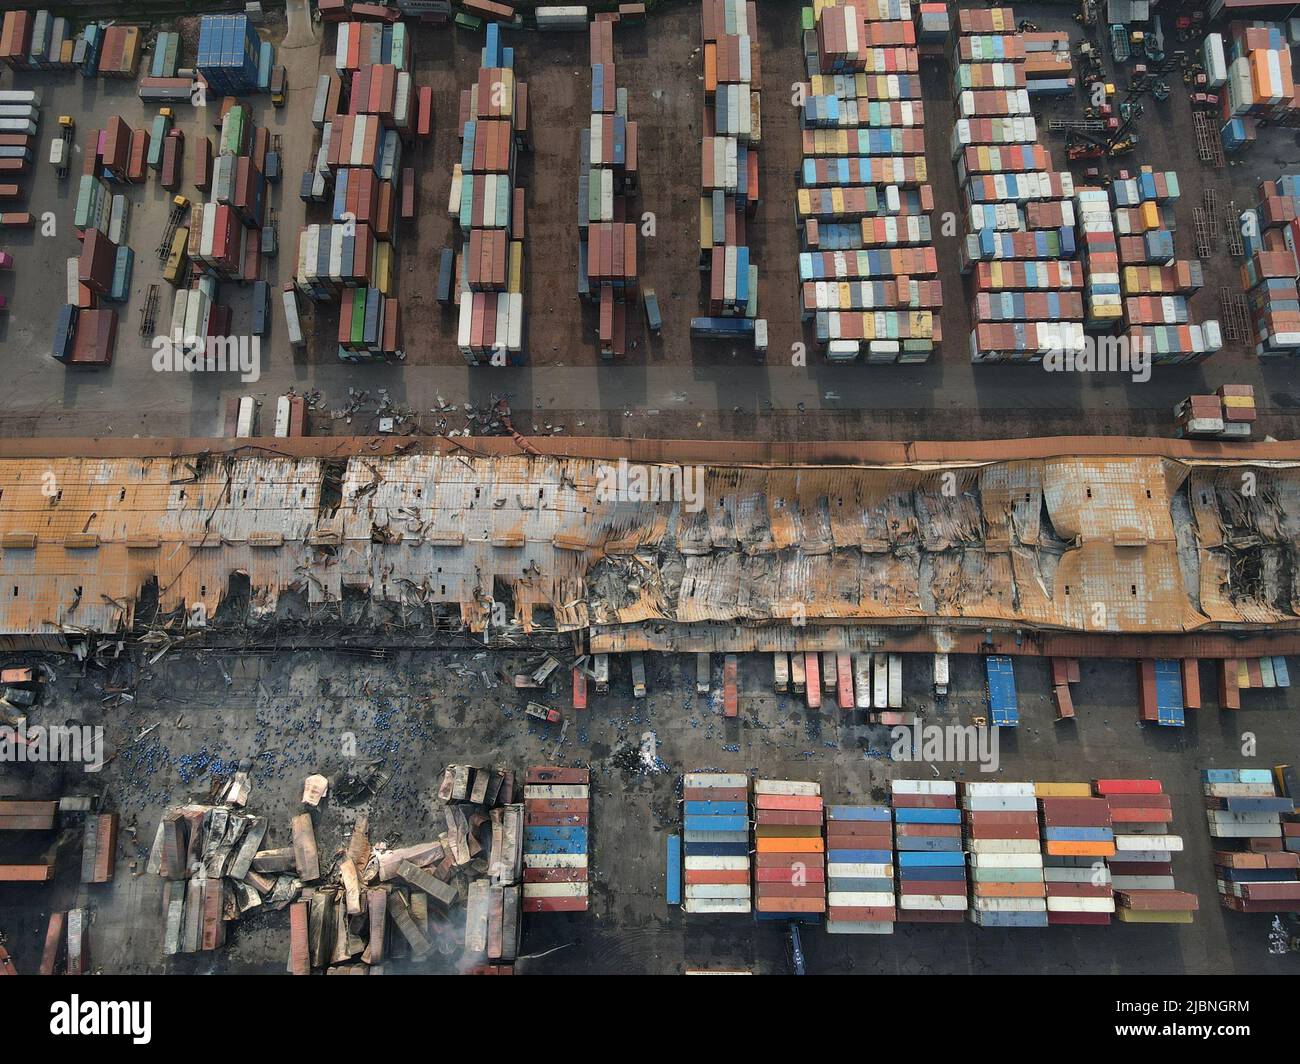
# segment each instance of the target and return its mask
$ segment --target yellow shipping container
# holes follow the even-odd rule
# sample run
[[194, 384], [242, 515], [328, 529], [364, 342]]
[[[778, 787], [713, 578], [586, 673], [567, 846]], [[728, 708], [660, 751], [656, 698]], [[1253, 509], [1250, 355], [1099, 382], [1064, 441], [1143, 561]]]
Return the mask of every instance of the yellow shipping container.
[[393, 295], [392, 270], [392, 245], [386, 242], [377, 242], [375, 246], [373, 270], [374, 284], [385, 296]]
[[1119, 921], [1132, 923], [1183, 924], [1192, 924], [1194, 920], [1194, 913], [1181, 911], [1140, 911], [1121, 908], [1117, 909], [1115, 915]]
[[510, 245], [509, 273], [507, 291], [511, 293], [521, 293], [523, 289], [523, 255], [524, 249], [522, 241], [512, 241]]
[[1092, 797], [1090, 784], [1083, 782], [1035, 782], [1035, 796], [1040, 798], [1049, 797], [1064, 797], [1085, 798]]

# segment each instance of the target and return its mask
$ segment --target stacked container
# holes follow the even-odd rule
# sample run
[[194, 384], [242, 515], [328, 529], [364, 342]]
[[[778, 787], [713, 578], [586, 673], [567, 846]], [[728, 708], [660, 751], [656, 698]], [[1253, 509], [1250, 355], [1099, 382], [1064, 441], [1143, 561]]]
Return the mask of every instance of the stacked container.
[[756, 915], [760, 919], [790, 919], [815, 923], [827, 907], [825, 852], [822, 830], [824, 812], [819, 783], [806, 781], [756, 780], [754, 784], [754, 836], [756, 859], [754, 890]]
[[762, 140], [761, 73], [757, 32], [757, 5], [751, 0], [701, 0], [701, 23], [705, 102], [701, 151], [700, 268], [708, 274], [707, 318], [693, 321], [695, 335], [709, 335], [709, 319], [730, 318], [756, 319], [758, 315], [758, 267], [751, 259], [747, 230], [760, 199], [758, 151]]
[[1109, 803], [1105, 799], [1093, 797], [1089, 783], [1063, 783], [1042, 782], [1034, 784], [1041, 820], [1043, 877], [1045, 881], [1047, 918], [1048, 925], [1108, 925], [1115, 908], [1110, 871], [1105, 862], [1116, 853]]
[[802, 87], [802, 159], [796, 216], [801, 238], [799, 272], [802, 319], [814, 322], [816, 340], [830, 362], [852, 362], [862, 355], [867, 363], [923, 362], [929, 359], [942, 334], [935, 310], [942, 304], [930, 214], [934, 206], [926, 162], [916, 29], [909, 0], [882, 0], [853, 4], [832, 0], [805, 10], [802, 23], [808, 84]]
[[137, 74], [141, 55], [142, 37], [139, 27], [112, 25], [103, 29], [103, 42], [98, 61], [98, 72], [101, 77], [119, 79], [134, 79]]
[[[1083, 319], [1075, 293], [1083, 293], [1083, 270], [1076, 260], [1076, 228], [1070, 202], [1075, 192], [1070, 173], [1053, 171], [1048, 150], [1036, 142], [1037, 128], [1030, 111], [1026, 62], [1026, 35], [1019, 33], [1012, 8], [961, 9], [953, 58], [956, 119], [951, 146], [966, 209], [963, 267], [973, 278], [971, 357], [973, 362], [1038, 362], [1048, 353], [1070, 356], [1084, 348]], [[1014, 298], [1021, 293], [1056, 291], [1069, 297], [1049, 308], [1060, 313], [1043, 315], [1040, 303]]]
[[1160, 781], [1147, 779], [1100, 779], [1093, 782], [1094, 795], [1108, 800], [1114, 834], [1116, 855], [1108, 861], [1119, 921], [1130, 923], [1191, 923], [1199, 904], [1196, 895], [1175, 889], [1171, 855], [1183, 849], [1183, 839], [1169, 830], [1173, 819], [1170, 797], [1164, 794]]
[[886, 806], [830, 806], [826, 811], [827, 932], [839, 934], [892, 934], [896, 919], [894, 884], [892, 811]]
[[589, 905], [589, 866], [588, 843], [590, 803], [589, 771], [585, 769], [546, 767], [532, 767], [527, 770], [524, 791], [524, 813], [525, 819], [523, 912], [587, 911]]
[[682, 846], [685, 882], [684, 911], [697, 914], [750, 913], [751, 907], [749, 826], [748, 819], [749, 777], [742, 773], [693, 772], [684, 776], [684, 830]]
[[247, 15], [235, 14], [231, 15], [206, 15], [201, 17], [195, 69], [207, 85], [209, 93], [216, 96], [237, 96], [256, 92], [260, 44], [256, 31]]
[[627, 353], [626, 328], [629, 299], [635, 299], [637, 276], [637, 226], [629, 202], [638, 180], [637, 124], [627, 120], [627, 91], [617, 87], [613, 45], [613, 21], [603, 20], [590, 24], [590, 59], [592, 75], [591, 110], [588, 128], [581, 131], [579, 138], [580, 161], [578, 192], [579, 265], [578, 293], [599, 307], [598, 333], [601, 357], [612, 358]]
[[[963, 849], [955, 782], [934, 780], [892, 780], [890, 786], [895, 818], [895, 854], [898, 873], [898, 922], [959, 923], [963, 921], [967, 906], [966, 860]], [[909, 821], [910, 814], [919, 811], [940, 812], [944, 823], [918, 824]]]
[[[1048, 925], [1044, 876], [1034, 783], [971, 782], [962, 784], [962, 809], [966, 850], [970, 852], [971, 899], [970, 920], [981, 927], [1044, 927]], [[913, 810], [917, 813], [942, 813], [946, 810]]]
[[[499, 25], [489, 22], [476, 84], [460, 94], [461, 161], [454, 168], [449, 208], [463, 238], [459, 274], [458, 348], [468, 364], [522, 364], [524, 357], [523, 265], [524, 261], [524, 194], [514, 183], [514, 153], [519, 147], [519, 130], [526, 121], [527, 87], [516, 80], [513, 49], [502, 47]], [[506, 243], [506, 270], [501, 270], [502, 241]]]
[[1237, 22], [1231, 24], [1232, 35], [1228, 51], [1225, 90], [1221, 94], [1221, 112], [1224, 123], [1220, 133], [1224, 148], [1230, 154], [1242, 151], [1255, 143], [1258, 122], [1293, 124], [1299, 110], [1290, 49], [1284, 30], [1279, 25]]
[[372, 22], [344, 22], [340, 24], [336, 40], [335, 67], [341, 73], [356, 70], [366, 65], [391, 64], [399, 70], [407, 71], [411, 69], [410, 37], [405, 24], [400, 21], [392, 24]]
[[1261, 357], [1293, 357], [1300, 352], [1300, 294], [1297, 290], [1298, 259], [1297, 244], [1300, 234], [1300, 176], [1285, 173], [1275, 182], [1260, 182], [1260, 201], [1253, 211], [1254, 225], [1244, 224], [1243, 245], [1247, 258], [1241, 268], [1243, 287], [1246, 291], [1255, 341], [1255, 353]]
[[1287, 829], [1300, 827], [1294, 822], [1296, 810], [1293, 798], [1281, 792], [1268, 769], [1206, 769], [1202, 774], [1208, 828], [1215, 847], [1213, 857], [1221, 905], [1236, 912], [1300, 912], [1300, 831], [1288, 833]]

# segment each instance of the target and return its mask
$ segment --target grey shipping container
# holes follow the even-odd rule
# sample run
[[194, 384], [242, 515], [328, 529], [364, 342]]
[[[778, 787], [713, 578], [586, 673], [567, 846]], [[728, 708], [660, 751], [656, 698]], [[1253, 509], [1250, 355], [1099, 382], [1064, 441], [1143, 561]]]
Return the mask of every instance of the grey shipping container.
[[437, 297], [439, 303], [445, 306], [452, 304], [454, 277], [454, 254], [451, 248], [443, 248], [440, 254]]
[[268, 327], [269, 285], [265, 280], [258, 280], [253, 283], [252, 290], [252, 333], [257, 336], [264, 336]]

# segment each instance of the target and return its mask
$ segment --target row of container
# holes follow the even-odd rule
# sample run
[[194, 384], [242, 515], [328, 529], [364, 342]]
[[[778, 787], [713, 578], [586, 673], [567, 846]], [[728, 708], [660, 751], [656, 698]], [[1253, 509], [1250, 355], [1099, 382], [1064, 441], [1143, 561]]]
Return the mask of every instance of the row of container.
[[295, 280], [300, 291], [318, 301], [327, 301], [336, 297], [343, 286], [377, 287], [387, 292], [391, 290], [393, 259], [391, 245], [377, 240], [372, 229], [364, 224], [341, 224], [329, 225], [309, 224], [300, 232]]
[[835, 934], [888, 934], [893, 932], [896, 919], [895, 877], [892, 810], [884, 806], [828, 806], [825, 820], [826, 846], [827, 932]]
[[1201, 773], [1208, 829], [1214, 846], [1213, 859], [1220, 902], [1224, 908], [1238, 912], [1300, 912], [1300, 818], [1295, 799], [1300, 789], [1293, 766], [1282, 766], [1271, 772], [1265, 769], [1206, 769]]
[[827, 909], [826, 844], [822, 837], [824, 810], [819, 783], [808, 781], [772, 780], [754, 780], [754, 908], [759, 919], [791, 919], [808, 922], [817, 920]]
[[590, 783], [588, 769], [533, 767], [526, 771], [524, 791], [523, 912], [585, 912], [589, 906], [589, 873]]
[[[748, 220], [760, 201], [758, 150], [762, 139], [761, 90], [761, 58], [757, 28], [757, 5], [751, 0], [701, 0], [701, 57], [705, 96], [701, 150], [699, 267], [708, 274], [707, 320], [720, 321], [733, 317], [755, 319], [758, 313], [758, 268], [748, 249]], [[726, 328], [696, 332], [697, 336], [744, 340], [753, 335], [750, 327], [733, 334]]]
[[397, 298], [386, 295], [380, 288], [344, 287], [340, 294], [337, 354], [341, 361], [383, 361], [403, 355], [400, 307]]
[[939, 780], [890, 780], [890, 792], [894, 815], [894, 839], [899, 922], [936, 923], [958, 923], [963, 921], [967, 907], [967, 876], [955, 782]]
[[0, 58], [15, 69], [72, 69], [76, 64], [76, 42], [79, 38], [73, 34], [71, 21], [67, 17], [55, 16], [48, 10], [41, 9], [34, 12], [7, 12], [0, 36]]
[[1300, 292], [1297, 288], [1297, 278], [1300, 274], [1300, 223], [1295, 219], [1300, 212], [1300, 180], [1296, 175], [1284, 174], [1276, 182], [1266, 181], [1259, 185], [1260, 201], [1254, 212], [1255, 225], [1243, 225], [1243, 245], [1246, 257], [1241, 269], [1242, 286], [1246, 290], [1256, 354], [1261, 357], [1292, 357], [1300, 353]]
[[592, 86], [590, 114], [586, 127], [579, 130], [578, 143], [579, 156], [578, 205], [579, 256], [577, 286], [579, 296], [596, 303], [598, 310], [596, 331], [601, 358], [610, 359], [627, 353], [627, 299], [635, 294], [638, 273], [637, 256], [638, 225], [626, 220], [633, 215], [629, 197], [636, 191], [638, 180], [637, 124], [628, 119], [628, 92], [617, 85], [612, 20], [591, 22], [588, 31]]
[[[516, 79], [513, 49], [503, 47], [499, 25], [489, 22], [474, 85], [460, 93], [460, 160], [454, 167], [448, 207], [462, 238], [458, 332], [458, 348], [469, 365], [519, 363], [524, 357], [524, 318], [522, 288], [524, 245], [523, 190], [514, 186], [515, 154], [529, 146], [519, 127], [527, 109], [526, 87]], [[456, 301], [449, 289], [454, 252], [441, 263], [439, 301], [448, 306]]]
[[[750, 777], [743, 773], [689, 772], [683, 778], [683, 833], [681, 837], [682, 878], [684, 882], [683, 910], [690, 914], [713, 914], [750, 913], [752, 909], [750, 832], [748, 820]], [[674, 895], [674, 883], [670, 868], [670, 902]]]
[[[801, 113], [803, 156], [795, 205], [801, 238], [800, 270], [802, 318], [814, 321], [814, 335], [829, 362], [851, 362], [863, 355], [868, 363], [926, 361], [941, 338], [937, 321], [927, 308], [941, 301], [930, 217], [933, 201], [925, 155], [924, 108], [920, 101], [918, 33], [909, 4], [882, 4], [864, 19], [858, 5], [824, 2], [800, 13], [808, 81]], [[878, 278], [893, 290], [850, 282]], [[894, 301], [882, 308], [881, 297]]]
[[376, 22], [343, 22], [339, 24], [335, 47], [335, 69], [341, 73], [369, 65], [390, 64], [402, 71], [412, 70], [411, 39], [404, 22], [399, 21], [390, 25]]
[[[961, 817], [964, 845], [970, 856], [971, 902], [969, 913], [971, 922], [986, 927], [1028, 928], [1048, 926], [1047, 891], [1043, 866], [1037, 797], [1034, 783], [965, 782], [961, 784]], [[956, 811], [919, 809], [908, 811], [922, 821], [944, 823]]]
[[[1054, 171], [1049, 150], [1037, 141], [1038, 128], [1031, 114], [1030, 85], [1038, 85], [1027, 66], [1028, 43], [1011, 8], [999, 7], [981, 11], [961, 11], [951, 57], [956, 107], [950, 147], [965, 208], [967, 230], [960, 246], [961, 266], [972, 279], [972, 362], [1034, 362], [1053, 349], [1072, 351], [1083, 349], [1083, 270], [1073, 262], [1078, 250], [1075, 220], [1070, 204], [1075, 191], [1070, 173]], [[1034, 68], [1034, 76], [1057, 72]]]

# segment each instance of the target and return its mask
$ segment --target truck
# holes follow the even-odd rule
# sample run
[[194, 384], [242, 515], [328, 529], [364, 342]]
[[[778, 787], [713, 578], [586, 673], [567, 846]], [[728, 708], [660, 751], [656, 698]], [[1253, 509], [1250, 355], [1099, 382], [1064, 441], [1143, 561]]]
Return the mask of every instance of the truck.
[[607, 693], [609, 689], [609, 654], [599, 653], [593, 655], [592, 672], [595, 684], [596, 693]]
[[269, 88], [272, 102], [276, 108], [284, 107], [287, 91], [287, 77], [286, 68], [282, 65], [276, 65], [271, 72]]
[[780, 694], [787, 693], [789, 682], [789, 657], [785, 651], [774, 652], [773, 660], [774, 666], [774, 692]]
[[707, 695], [710, 690], [711, 671], [710, 654], [701, 652], [696, 654], [696, 694]]
[[661, 315], [656, 292], [652, 287], [644, 290], [643, 298], [644, 308], [648, 329], [653, 336], [660, 336], [662, 325]]
[[68, 115], [60, 115], [58, 119], [59, 132], [52, 142], [50, 152], [50, 163], [55, 167], [56, 177], [60, 180], [66, 179], [70, 170], [70, 163], [73, 147], [73, 139], [75, 131], [75, 124], [73, 118]]
[[166, 282], [179, 287], [183, 282], [187, 264], [187, 250], [189, 234], [189, 227], [178, 227], [173, 234], [172, 239], [164, 266], [163, 277]]
[[530, 700], [525, 707], [525, 715], [540, 720], [546, 723], [558, 723], [562, 720], [560, 711]]
[[935, 652], [933, 663], [934, 683], [936, 695], [946, 695], [949, 683], [949, 662], [947, 653]]
[[305, 343], [300, 320], [295, 287], [292, 281], [285, 281], [282, 286], [282, 302], [286, 323], [287, 334], [291, 345], [296, 348], [302, 348]]
[[634, 697], [639, 698], [645, 697], [647, 693], [646, 676], [644, 657], [641, 652], [633, 652], [630, 656], [632, 683]]

